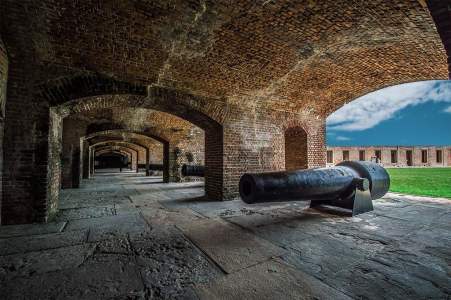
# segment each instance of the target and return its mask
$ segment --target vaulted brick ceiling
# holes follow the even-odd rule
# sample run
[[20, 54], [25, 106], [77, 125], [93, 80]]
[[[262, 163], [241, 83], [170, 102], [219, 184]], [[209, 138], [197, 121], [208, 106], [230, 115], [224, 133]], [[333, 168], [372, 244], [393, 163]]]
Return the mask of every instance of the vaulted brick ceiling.
[[22, 20], [25, 30], [31, 34], [32, 42], [27, 46], [35, 48], [36, 59], [41, 65], [95, 71], [129, 81], [170, 87], [235, 103], [252, 104], [256, 102], [281, 110], [308, 111], [325, 115], [342, 104], [370, 91], [389, 85], [423, 79], [447, 79], [447, 57], [428, 9], [418, 0], [391, 1], [383, 0], [290, 1], [274, 0], [192, 0], [78, 1], [70, 0], [42, 1], [14, 1], [29, 17]]
[[[110, 124], [114, 127], [136, 132], [145, 132], [156, 135], [165, 140], [175, 142], [184, 138], [189, 138], [193, 132], [202, 132], [202, 130], [189, 122], [170, 114], [149, 109], [132, 108], [121, 106], [115, 106], [111, 108], [104, 108], [97, 106], [91, 106], [88, 108], [84, 109], [70, 115], [70, 119], [81, 120], [95, 124]], [[123, 135], [112, 132], [109, 136], [115, 137]], [[97, 99], [101, 97], [93, 97]], [[112, 128], [104, 128], [107, 129], [114, 129]]]

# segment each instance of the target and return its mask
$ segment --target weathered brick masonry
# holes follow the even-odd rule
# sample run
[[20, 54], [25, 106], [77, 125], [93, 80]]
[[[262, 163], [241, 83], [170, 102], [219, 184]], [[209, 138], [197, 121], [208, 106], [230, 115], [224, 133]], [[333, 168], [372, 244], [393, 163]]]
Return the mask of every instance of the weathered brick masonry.
[[[1, 223], [44, 222], [57, 208], [60, 183], [76, 186], [77, 155], [80, 151], [80, 174], [87, 175], [94, 152], [87, 135], [109, 130], [126, 130], [153, 138], [163, 145], [163, 161], [167, 167], [165, 180], [179, 180], [178, 167], [193, 154], [193, 163], [204, 162], [206, 167], [205, 188], [207, 197], [218, 200], [238, 197], [238, 180], [243, 173], [325, 165], [325, 118], [345, 103], [369, 92], [388, 86], [412, 81], [448, 78], [450, 0], [417, 0], [388, 1], [384, 0], [292, 1], [236, 0], [231, 6], [230, 1], [124, 1], [22, 0], [1, 0], [0, 100], [5, 106], [3, 149], [3, 195], [1, 199]], [[131, 145], [119, 150], [132, 156]], [[176, 117], [167, 120], [163, 113]], [[110, 135], [107, 140], [115, 140], [118, 136]]]
[[[2, 208], [2, 198], [3, 194], [2, 187], [3, 163], [3, 143], [4, 123], [5, 113], [6, 93], [8, 70], [8, 57], [6, 52], [6, 48], [0, 36], [0, 213]], [[1, 223], [1, 213], [0, 215], [0, 225]]]
[[334, 165], [344, 160], [357, 160], [376, 161], [387, 167], [451, 167], [451, 146], [370, 146], [372, 147], [364, 146], [360, 147], [355, 146], [351, 147], [327, 147], [327, 157], [328, 155], [327, 165]]

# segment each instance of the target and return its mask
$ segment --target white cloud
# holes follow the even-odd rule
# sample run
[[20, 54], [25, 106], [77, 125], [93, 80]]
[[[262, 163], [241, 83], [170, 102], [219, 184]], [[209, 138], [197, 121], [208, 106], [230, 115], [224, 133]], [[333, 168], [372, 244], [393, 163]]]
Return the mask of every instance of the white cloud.
[[337, 136], [335, 139], [338, 141], [347, 141], [351, 140], [351, 138], [343, 136]]
[[328, 130], [359, 131], [365, 130], [373, 127], [386, 120], [393, 118], [397, 112], [407, 107], [428, 102], [451, 102], [451, 83], [448, 81], [424, 81], [422, 82], [410, 83], [386, 88], [366, 95], [355, 100], [347, 104], [332, 114], [327, 119]]
[[444, 108], [444, 112], [449, 113], [451, 113], [451, 106], [447, 107], [445, 110]]

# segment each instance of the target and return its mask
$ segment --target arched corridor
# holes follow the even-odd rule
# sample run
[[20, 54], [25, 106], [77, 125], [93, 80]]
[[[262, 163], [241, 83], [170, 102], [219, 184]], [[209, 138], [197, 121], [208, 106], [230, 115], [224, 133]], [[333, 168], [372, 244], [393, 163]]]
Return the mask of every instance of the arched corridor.
[[[449, 298], [450, 212], [448, 200], [412, 197], [392, 194], [373, 202], [375, 210], [354, 218], [307, 207], [302, 201], [246, 205], [240, 197], [240, 178], [246, 174], [293, 172], [326, 167], [326, 118], [337, 109], [360, 96], [385, 87], [422, 80], [449, 80], [451, 72], [451, 0], [326, 0], [320, 1], [266, 0], [151, 0], [105, 0], [99, 1], [49, 0], [0, 0], [0, 298], [75, 299], [306, 299]], [[369, 179], [355, 171], [333, 192], [341, 191], [321, 204], [361, 197], [371, 202]], [[281, 200], [275, 186], [287, 178], [281, 175], [270, 188], [262, 188], [270, 200]], [[306, 180], [305, 187], [331, 181], [330, 177], [313, 182]], [[293, 198], [305, 193], [294, 181]], [[318, 202], [325, 192], [319, 189]]]
[[[434, 294], [446, 297], [450, 281], [446, 273], [436, 272], [437, 268], [446, 268], [446, 263], [422, 249], [443, 249], [437, 236], [443, 236], [451, 212], [446, 199], [417, 199], [393, 194], [374, 202], [376, 214], [364, 214], [356, 218], [345, 218], [307, 209], [305, 201], [264, 205], [247, 205], [240, 200], [222, 202], [205, 200], [202, 182], [162, 183], [161, 177], [147, 176], [144, 171], [137, 173], [133, 170], [99, 169], [91, 179], [84, 179], [79, 189], [63, 189], [60, 196], [59, 211], [51, 222], [43, 224], [0, 226], [0, 280], [2, 292], [12, 298], [102, 298], [119, 297], [189, 298], [216, 299], [234, 293], [238, 287], [250, 300], [260, 289], [271, 289], [271, 294], [283, 297], [288, 289], [296, 295], [302, 294], [306, 288], [318, 298], [348, 299], [348, 295], [381, 296], [392, 298], [403, 298], [406, 292], [410, 295]], [[397, 281], [397, 288], [385, 280], [374, 280], [370, 283], [354, 279], [369, 275], [402, 278], [408, 272], [422, 288], [417, 291], [407, 279]], [[424, 278], [424, 272], [434, 272], [434, 278]], [[302, 260], [298, 260], [299, 252], [307, 249]], [[408, 246], [409, 256], [402, 255]], [[420, 240], [429, 242], [426, 248]], [[350, 285], [343, 289], [344, 280]]]

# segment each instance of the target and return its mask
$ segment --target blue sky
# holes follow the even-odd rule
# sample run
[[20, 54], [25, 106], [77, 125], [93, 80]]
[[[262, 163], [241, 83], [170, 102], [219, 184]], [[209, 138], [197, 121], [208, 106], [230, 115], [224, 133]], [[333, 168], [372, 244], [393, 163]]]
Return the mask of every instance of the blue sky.
[[327, 118], [327, 142], [328, 146], [383, 145], [451, 145], [451, 81], [425, 81], [399, 85], [379, 90], [359, 98], [345, 105]]

